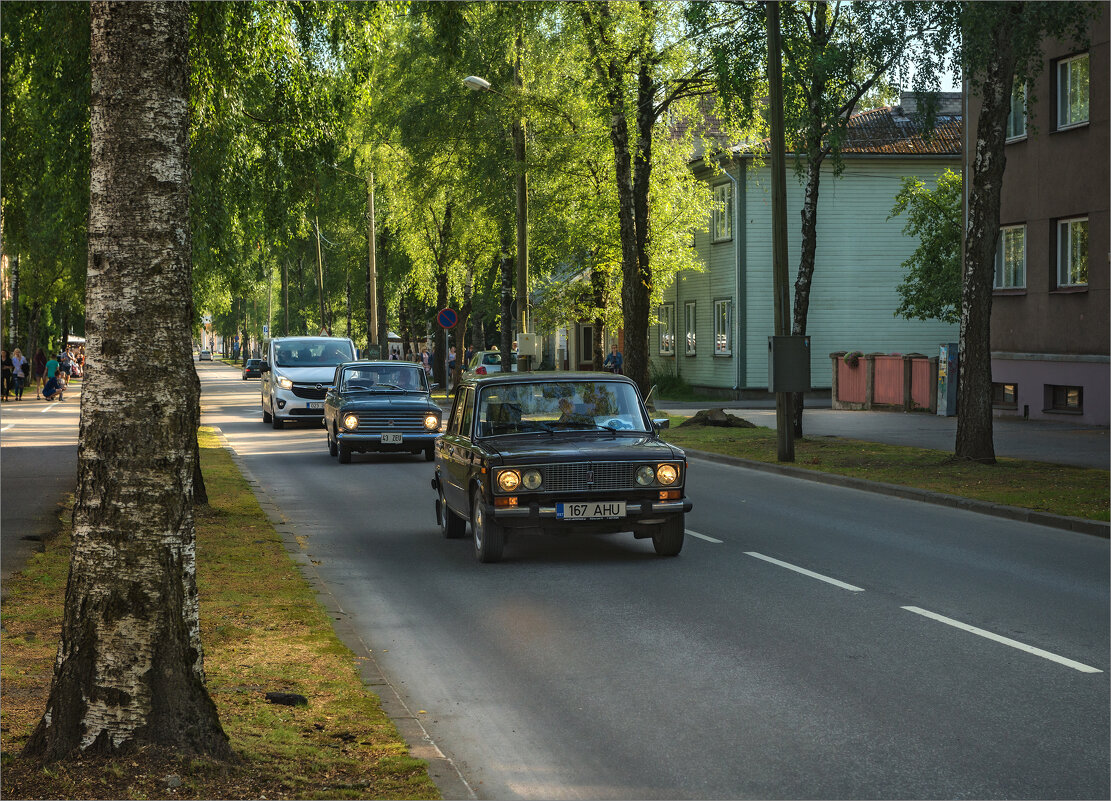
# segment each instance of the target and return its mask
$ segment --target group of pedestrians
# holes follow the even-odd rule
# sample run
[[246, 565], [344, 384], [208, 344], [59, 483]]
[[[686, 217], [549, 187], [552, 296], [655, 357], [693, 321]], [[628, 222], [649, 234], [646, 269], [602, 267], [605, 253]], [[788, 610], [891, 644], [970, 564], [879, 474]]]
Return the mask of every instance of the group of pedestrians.
[[34, 383], [37, 398], [53, 401], [61, 401], [71, 378], [82, 376], [84, 371], [84, 354], [82, 350], [74, 351], [71, 347], [49, 358], [40, 347], [30, 361], [24, 357], [20, 349], [16, 348], [10, 353], [6, 350], [0, 351], [0, 365], [2, 369], [2, 383], [0, 387], [0, 397], [4, 401], [22, 401], [24, 389], [30, 384]]

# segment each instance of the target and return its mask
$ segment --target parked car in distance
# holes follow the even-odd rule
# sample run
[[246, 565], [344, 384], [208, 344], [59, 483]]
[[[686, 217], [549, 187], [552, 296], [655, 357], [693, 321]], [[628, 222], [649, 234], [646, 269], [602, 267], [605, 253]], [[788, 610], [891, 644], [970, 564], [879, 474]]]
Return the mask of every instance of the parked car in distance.
[[[471, 360], [466, 366], [466, 370], [476, 375], [486, 375], [503, 371], [503, 354], [497, 350], [476, 351]], [[517, 371], [517, 353], [510, 353], [510, 371]]]
[[271, 424], [274, 429], [281, 429], [287, 421], [309, 420], [317, 424], [323, 417], [325, 396], [332, 383], [338, 365], [355, 360], [355, 349], [352, 339], [344, 337], [301, 336], [273, 338], [266, 345], [260, 387], [260, 399], [263, 423]]
[[261, 369], [263, 360], [259, 358], [249, 358], [246, 362], [243, 369], [243, 379], [245, 380], [252, 377], [261, 377], [262, 373]]
[[212, 361], [213, 358], [211, 350], [203, 349], [198, 352], [198, 361]]
[[445, 538], [463, 537], [470, 521], [476, 558], [481, 562], [497, 562], [502, 556], [507, 532], [588, 533], [632, 532], [636, 538], [651, 538], [658, 555], [675, 556], [682, 550], [685, 534], [685, 514], [693, 506], [685, 496], [686, 459], [683, 451], [661, 440], [658, 432], [667, 426], [667, 419], [651, 420], [634, 381], [611, 373], [502, 373], [490, 376], [468, 375], [461, 381], [445, 432], [437, 442], [433, 486], [437, 493], [437, 519]]
[[353, 452], [399, 452], [424, 453], [426, 460], [431, 461], [434, 456], [434, 444], [440, 433], [442, 410], [430, 397], [431, 387], [421, 365], [398, 361], [357, 361], [339, 365], [324, 401], [324, 418], [330, 455], [338, 457], [340, 463], [349, 463]]

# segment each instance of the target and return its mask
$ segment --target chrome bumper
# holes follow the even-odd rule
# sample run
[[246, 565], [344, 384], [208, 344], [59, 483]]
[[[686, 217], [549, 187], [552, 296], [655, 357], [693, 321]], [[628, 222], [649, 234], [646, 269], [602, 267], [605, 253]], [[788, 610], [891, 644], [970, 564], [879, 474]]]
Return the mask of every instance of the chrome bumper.
[[[654, 502], [626, 502], [626, 518], [631, 518], [642, 515], [683, 513], [691, 511], [693, 505], [690, 500]], [[518, 519], [534, 517], [545, 519], [556, 519], [556, 506], [541, 506], [533, 504], [528, 506], [508, 507], [495, 507], [491, 509], [495, 518], [509, 518]], [[623, 518], [611, 518], [618, 521]]]

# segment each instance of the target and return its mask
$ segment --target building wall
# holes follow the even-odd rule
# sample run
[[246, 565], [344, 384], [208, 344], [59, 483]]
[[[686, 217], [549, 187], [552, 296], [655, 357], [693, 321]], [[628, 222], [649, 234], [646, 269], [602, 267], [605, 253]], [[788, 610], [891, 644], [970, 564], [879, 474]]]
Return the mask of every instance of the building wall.
[[[948, 167], [959, 170], [959, 157], [847, 157], [842, 177], [834, 179], [831, 167], [824, 167], [819, 198], [818, 241], [807, 328], [811, 339], [811, 378], [814, 389], [828, 389], [831, 385], [829, 353], [838, 350], [936, 355], [939, 344], [957, 339], [957, 326], [931, 321], [909, 321], [893, 315], [900, 302], [896, 288], [905, 275], [901, 264], [919, 244], [902, 232], [905, 218], [888, 219], [903, 177], [913, 175], [932, 183]], [[746, 164], [741, 171], [741, 232], [729, 242], [712, 243], [709, 232], [697, 232], [695, 242], [707, 268], [703, 273], [682, 275], [664, 294], [664, 301], [674, 304], [678, 337], [675, 357], [659, 356], [659, 326], [653, 326], [651, 349], [653, 369], [675, 371], [695, 386], [730, 390], [739, 384], [741, 390], [765, 390], [767, 386], [767, 337], [773, 333], [770, 174], [768, 167], [751, 168]], [[800, 221], [803, 186], [793, 173], [788, 174], [789, 276], [792, 302], [801, 244]], [[732, 357], [713, 356], [713, 302], [722, 298], [734, 298], [734, 340]], [[683, 354], [683, 303], [695, 300], [698, 314], [698, 354], [692, 358]], [[741, 247], [742, 278], [740, 298], [735, 294], [736, 247]], [[709, 180], [714, 184], [728, 180], [720, 177]]]
[[[991, 330], [993, 382], [1018, 385], [1018, 409], [996, 409], [1002, 415], [1021, 414], [1027, 409], [1031, 418], [1055, 418], [1063, 413], [1046, 408], [1043, 400], [1047, 385], [1084, 387], [1083, 414], [1065, 412], [1093, 424], [1108, 425], [1111, 420], [1107, 391], [1111, 318], [1111, 134], [1111, 109], [1109, 17], [1105, 6], [1101, 18], [1091, 26], [1089, 124], [1058, 130], [1056, 118], [1056, 61], [1083, 51], [1069, 42], [1050, 41], [1045, 47], [1043, 72], [1030, 89], [1037, 102], [1030, 112], [1027, 135], [1007, 143], [1000, 213], [1000, 226], [1026, 224], [1026, 287], [1019, 290], [996, 290], [993, 300]], [[1087, 288], [1057, 288], [1056, 220], [1086, 215], [1089, 221]], [[974, 136], [981, 102], [973, 95], [969, 101], [970, 136]]]

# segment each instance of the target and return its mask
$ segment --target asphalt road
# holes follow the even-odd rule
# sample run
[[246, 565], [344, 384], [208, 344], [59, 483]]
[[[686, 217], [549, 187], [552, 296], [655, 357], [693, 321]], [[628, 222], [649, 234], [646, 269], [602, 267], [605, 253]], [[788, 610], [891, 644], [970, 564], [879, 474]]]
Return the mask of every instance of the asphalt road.
[[624, 536], [510, 539], [502, 564], [478, 565], [468, 540], [444, 541], [435, 524], [431, 465], [420, 457], [355, 455], [350, 466], [328, 457], [323, 429], [308, 427], [274, 431], [260, 422], [257, 381], [243, 382], [230, 367], [200, 364], [206, 424], [217, 424], [285, 521], [389, 681], [480, 798], [1109, 798], [1109, 547], [1104, 539], [698, 460], [689, 465], [688, 545], [677, 559], [656, 558], [649, 543]]

